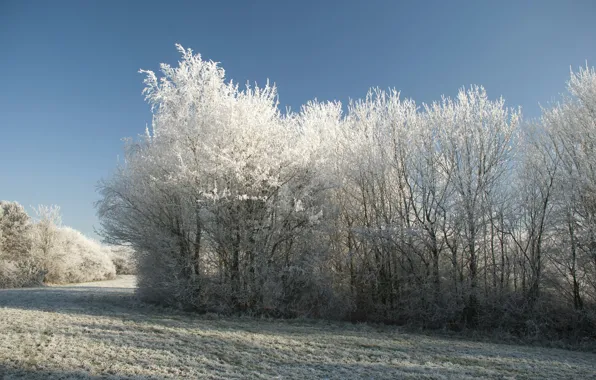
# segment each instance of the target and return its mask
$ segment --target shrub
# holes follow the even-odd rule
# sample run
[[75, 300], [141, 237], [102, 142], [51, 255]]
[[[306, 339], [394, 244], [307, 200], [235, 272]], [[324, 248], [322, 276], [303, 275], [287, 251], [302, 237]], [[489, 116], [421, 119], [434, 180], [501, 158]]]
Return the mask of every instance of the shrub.
[[37, 285], [41, 284], [43, 278], [42, 269], [33, 255], [31, 251], [32, 241], [30, 232], [31, 230], [31, 223], [30, 218], [23, 207], [16, 202], [0, 201], [0, 287], [15, 287]]
[[45, 279], [46, 282], [55, 283], [71, 283], [104, 280], [114, 278], [116, 274], [116, 267], [112, 261], [109, 253], [97, 242], [86, 237], [78, 231], [68, 227], [62, 227], [58, 229], [57, 243], [46, 262], [49, 262]]
[[134, 251], [131, 247], [127, 246], [104, 246], [103, 248], [111, 259], [114, 265], [116, 270], [116, 274], [125, 275], [137, 275], [137, 265]]

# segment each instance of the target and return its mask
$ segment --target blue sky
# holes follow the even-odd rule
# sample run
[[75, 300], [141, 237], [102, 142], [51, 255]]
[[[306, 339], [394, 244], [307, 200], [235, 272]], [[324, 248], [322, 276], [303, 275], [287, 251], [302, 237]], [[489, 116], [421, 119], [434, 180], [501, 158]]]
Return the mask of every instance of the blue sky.
[[92, 236], [98, 224], [93, 203], [98, 197], [94, 189], [98, 180], [108, 176], [115, 166], [122, 146], [121, 138], [141, 134], [152, 116], [141, 95], [143, 77], [136, 72], [141, 68], [156, 70], [160, 62], [174, 63], [179, 59], [174, 44], [178, 42], [212, 60], [221, 62], [229, 78], [243, 83], [248, 80], [263, 83], [268, 78], [278, 85], [281, 105], [297, 109], [309, 99], [340, 100], [363, 97], [369, 87], [396, 88], [419, 103], [438, 100], [442, 94], [453, 96], [462, 85], [483, 84], [492, 98], [503, 96], [511, 106], [521, 106], [526, 118], [539, 116], [539, 103], [546, 104], [563, 92], [570, 68], [596, 63], [596, 2], [591, 0], [531, 1], [216, 1], [34, 1], [0, 0], [0, 199], [15, 200], [25, 205], [57, 204], [62, 207], [64, 223]]

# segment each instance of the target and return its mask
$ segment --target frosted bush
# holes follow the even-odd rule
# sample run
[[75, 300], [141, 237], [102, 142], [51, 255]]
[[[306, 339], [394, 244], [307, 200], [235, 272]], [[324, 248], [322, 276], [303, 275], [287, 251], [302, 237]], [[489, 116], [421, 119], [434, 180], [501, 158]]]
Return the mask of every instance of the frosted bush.
[[13, 261], [4, 260], [0, 259], [0, 288], [12, 288], [21, 286], [21, 280], [19, 274], [19, 270], [17, 264]]
[[136, 260], [134, 255], [135, 253], [131, 247], [127, 246], [104, 246], [102, 248], [111, 259], [115, 266], [117, 274], [126, 275], [135, 275], [137, 271], [137, 265]]
[[115, 278], [116, 272], [116, 267], [112, 261], [109, 253], [97, 242], [86, 237], [78, 231], [68, 227], [63, 227], [58, 229], [56, 245], [52, 251], [51, 256], [48, 260], [50, 264], [47, 268], [47, 273], [45, 278], [46, 282], [55, 283], [71, 283], [103, 280]]
[[116, 253], [69, 227], [60, 227], [60, 209], [56, 206], [40, 206], [34, 210], [36, 217], [33, 223], [22, 206], [15, 202], [0, 201], [0, 288], [6, 288], [43, 285], [43, 282], [62, 283], [81, 282], [110, 279], [116, 276], [116, 267], [112, 261], [113, 255], [121, 267], [130, 272], [130, 261], [131, 253], [121, 249]]
[[15, 287], [36, 285], [40, 283], [43, 273], [31, 251], [31, 221], [24, 208], [16, 202], [0, 201], [0, 287]]

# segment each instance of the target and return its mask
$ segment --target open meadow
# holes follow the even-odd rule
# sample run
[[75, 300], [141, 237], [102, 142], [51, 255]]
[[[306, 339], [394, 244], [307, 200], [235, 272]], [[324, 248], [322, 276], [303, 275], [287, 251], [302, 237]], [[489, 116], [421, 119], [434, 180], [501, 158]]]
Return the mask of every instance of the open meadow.
[[404, 333], [395, 327], [320, 321], [292, 321], [204, 316], [143, 304], [134, 297], [134, 276], [119, 276], [117, 280], [64, 286], [23, 289], [0, 290], [0, 379], [89, 379], [242, 378], [401, 379], [463, 379], [478, 378], [501, 379], [581, 379], [596, 378], [596, 355], [591, 353], [466, 341]]

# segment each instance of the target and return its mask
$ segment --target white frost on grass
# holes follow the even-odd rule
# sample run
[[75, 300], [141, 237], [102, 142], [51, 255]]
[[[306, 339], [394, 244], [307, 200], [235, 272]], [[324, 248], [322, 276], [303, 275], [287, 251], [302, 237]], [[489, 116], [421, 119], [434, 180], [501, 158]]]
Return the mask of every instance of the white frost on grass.
[[562, 350], [461, 341], [403, 333], [392, 327], [343, 323], [266, 320], [242, 318], [213, 318], [156, 307], [138, 302], [134, 296], [134, 276], [119, 276], [117, 280], [44, 288], [0, 290], [0, 379], [121, 379], [205, 378], [210, 379], [272, 378], [287, 379], [291, 378], [460, 379], [482, 378], [503, 379], [545, 379], [596, 378], [596, 354]]
[[78, 287], [86, 287], [97, 288], [96, 291], [102, 291], [102, 289], [113, 288], [130, 289], [131, 292], [136, 286], [136, 276], [130, 275], [119, 275], [116, 279], [103, 281], [97, 281], [74, 284], [57, 285], [53, 285], [53, 287], [67, 288]]

